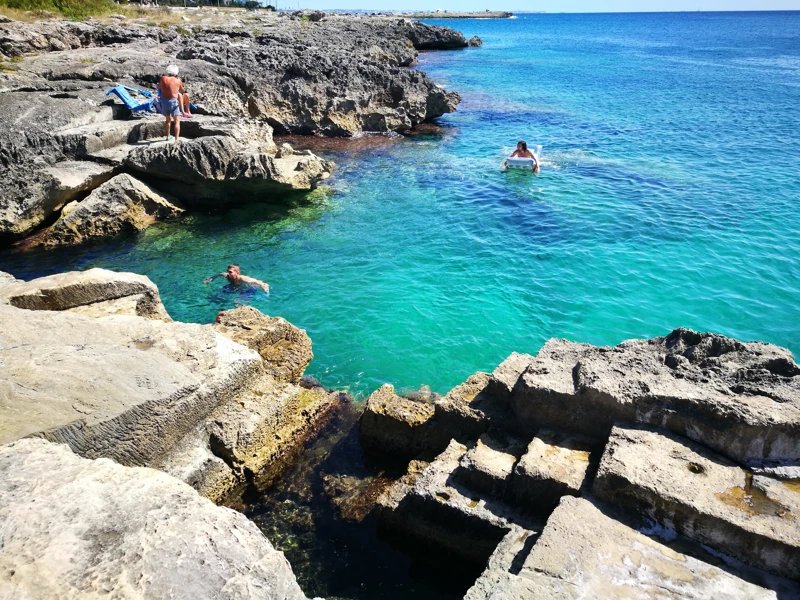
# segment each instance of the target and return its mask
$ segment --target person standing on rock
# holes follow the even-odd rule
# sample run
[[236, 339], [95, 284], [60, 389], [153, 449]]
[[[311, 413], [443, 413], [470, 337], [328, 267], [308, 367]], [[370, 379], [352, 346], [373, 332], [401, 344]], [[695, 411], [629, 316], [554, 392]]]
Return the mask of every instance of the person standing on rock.
[[233, 293], [239, 293], [241, 298], [249, 295], [251, 296], [256, 289], [260, 288], [266, 293], [270, 292], [268, 284], [256, 279], [241, 274], [241, 267], [237, 264], [230, 264], [226, 272], [217, 274], [205, 279], [203, 284], [207, 284], [217, 278], [222, 277], [227, 279], [229, 283], [222, 290]]
[[158, 89], [160, 93], [160, 105], [161, 111], [166, 119], [166, 141], [171, 141], [173, 137], [170, 130], [172, 122], [174, 121], [174, 139], [176, 143], [179, 141], [180, 133], [180, 123], [181, 109], [179, 99], [181, 94], [186, 93], [183, 84], [177, 76], [179, 71], [177, 65], [169, 65], [160, 79], [158, 85]]

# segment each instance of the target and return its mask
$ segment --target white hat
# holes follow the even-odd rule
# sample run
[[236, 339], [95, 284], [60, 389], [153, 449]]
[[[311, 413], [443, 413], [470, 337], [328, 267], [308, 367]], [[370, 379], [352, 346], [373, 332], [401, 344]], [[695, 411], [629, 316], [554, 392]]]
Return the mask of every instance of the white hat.
[[165, 72], [167, 75], [176, 76], [178, 75], [179, 71], [179, 70], [178, 66], [174, 65], [170, 65], [166, 68]]

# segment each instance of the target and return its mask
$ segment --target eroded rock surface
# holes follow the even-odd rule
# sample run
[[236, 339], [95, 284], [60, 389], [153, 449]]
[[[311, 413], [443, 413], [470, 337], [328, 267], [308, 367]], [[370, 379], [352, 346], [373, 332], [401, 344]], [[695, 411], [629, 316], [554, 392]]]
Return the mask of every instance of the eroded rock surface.
[[278, 382], [299, 383], [306, 368], [313, 358], [311, 341], [306, 332], [296, 327], [281, 317], [270, 317], [251, 307], [245, 306], [232, 310], [220, 312], [214, 328], [223, 335], [258, 352], [265, 364], [265, 369]]
[[71, 311], [93, 316], [104, 316], [112, 314], [127, 314], [168, 321], [169, 317], [160, 299], [158, 289], [148, 277], [130, 273], [121, 273], [95, 268], [90, 270], [61, 273], [28, 281], [12, 280], [0, 290], [0, 304], [8, 304], [18, 308], [40, 311]]
[[66, 443], [77, 453], [87, 457], [109, 457], [127, 465], [147, 465], [168, 450], [214, 409], [245, 385], [262, 364], [256, 353], [217, 334], [208, 326], [165, 322], [129, 316], [113, 316], [96, 319], [72, 313], [22, 309], [0, 304], [3, 368], [0, 372], [0, 444], [31, 435], [39, 435], [51, 440]]
[[120, 174], [95, 189], [86, 199], [64, 207], [59, 220], [44, 233], [42, 243], [49, 246], [62, 245], [76, 245], [93, 239], [112, 236], [125, 231], [140, 231], [158, 221], [177, 217], [185, 211], [177, 201], [164, 196], [140, 181], [126, 174]]
[[108, 459], [86, 460], [72, 453], [66, 446], [30, 438], [0, 448], [0, 596], [7, 599], [44, 598], [74, 599], [91, 597], [232, 599], [258, 597], [286, 600], [305, 600], [284, 555], [275, 550], [254, 524], [238, 512], [215, 506], [179, 480], [153, 469], [124, 467]]
[[[800, 598], [797, 567], [800, 543], [796, 517], [800, 502], [797, 474], [800, 372], [790, 353], [782, 348], [680, 329], [663, 338], [627, 341], [611, 349], [551, 339], [536, 356], [514, 353], [489, 376], [479, 372], [434, 403], [434, 414], [425, 413], [417, 430], [407, 425], [414, 401], [397, 397], [389, 385], [376, 392], [380, 417], [361, 433], [369, 438], [367, 452], [382, 445], [428, 454], [448, 435], [454, 439], [429, 466], [412, 461], [406, 475], [391, 486], [377, 502], [378, 521], [390, 532], [404, 534], [475, 561], [488, 561], [487, 569], [466, 596], [469, 600], [615, 598]], [[677, 551], [635, 530], [645, 525], [674, 543]], [[748, 472], [739, 465], [756, 458], [760, 468]], [[550, 516], [542, 537], [536, 519]], [[722, 448], [730, 459], [714, 451]]]
[[643, 511], [647, 516], [693, 539], [750, 564], [792, 579], [800, 579], [800, 493], [790, 485], [767, 476], [753, 476], [722, 457], [684, 438], [650, 429], [615, 427], [605, 450], [593, 488], [597, 496], [620, 505]]
[[[330, 173], [331, 164], [311, 155], [275, 157], [272, 128], [281, 133], [351, 136], [366, 132], [401, 132], [455, 109], [460, 97], [435, 86], [423, 73], [409, 68], [416, 60], [417, 50], [465, 47], [468, 42], [456, 31], [396, 18], [329, 17], [317, 20], [314, 13], [295, 19], [267, 13], [244, 16], [239, 22], [209, 22], [203, 25], [154, 27], [145, 19], [112, 24], [60, 22], [0, 23], [0, 52], [19, 61], [0, 72], [0, 120], [9, 126], [0, 135], [0, 176], [6, 184], [0, 192], [0, 244], [18, 240], [55, 218], [63, 206], [121, 171], [153, 174], [145, 183], [168, 179], [170, 186], [162, 190], [205, 207], [212, 203], [239, 201], [260, 191], [282, 193], [292, 189], [308, 189]], [[184, 120], [181, 131], [188, 144], [184, 149], [155, 143], [143, 150], [141, 142], [163, 136], [163, 118], [143, 111], [134, 119], [122, 104], [104, 93], [114, 83], [153, 91], [159, 75], [169, 63], [176, 63], [200, 111], [229, 121], [228, 127], [204, 128], [195, 120]], [[265, 135], [246, 139], [232, 131], [242, 123], [251, 130], [256, 122]]]
[[411, 459], [430, 447], [430, 431], [429, 422], [434, 414], [434, 405], [416, 401], [396, 395], [393, 386], [386, 384], [368, 398], [366, 408], [360, 423], [360, 437], [362, 444], [375, 450], [401, 458]]
[[[766, 585], [780, 588], [781, 594], [679, 552], [607, 516], [587, 500], [566, 497], [552, 514], [540, 536], [527, 557], [517, 532], [513, 532], [500, 544], [487, 569], [465, 596], [465, 600], [499, 600], [507, 597], [522, 600], [577, 600], [581, 598], [605, 598], [609, 599], [654, 598], [666, 600], [718, 598], [760, 600], [795, 597], [796, 591], [790, 583], [766, 577]], [[509, 550], [516, 551], [515, 559], [521, 552], [525, 561], [514, 569]]]
[[745, 343], [718, 335], [679, 329], [667, 336], [646, 340], [630, 340], [612, 348], [597, 347], [560, 340], [549, 340], [516, 382], [510, 400], [512, 410], [524, 428], [556, 427], [604, 439], [615, 421], [639, 422], [660, 426], [699, 442], [737, 461], [759, 464], [769, 461], [795, 463], [800, 460], [800, 369], [789, 351], [769, 344], [753, 342]]

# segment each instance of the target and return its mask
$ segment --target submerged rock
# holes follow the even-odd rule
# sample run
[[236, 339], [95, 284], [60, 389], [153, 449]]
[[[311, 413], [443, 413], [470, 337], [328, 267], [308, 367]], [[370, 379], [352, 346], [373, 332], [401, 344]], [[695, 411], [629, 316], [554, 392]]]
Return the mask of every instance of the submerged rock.
[[0, 566], [0, 596], [7, 598], [52, 598], [75, 599], [90, 596], [217, 599], [235, 599], [259, 596], [282, 600], [305, 600], [287, 560], [270, 543], [252, 522], [237, 512], [215, 506], [179, 480], [153, 469], [125, 467], [106, 459], [88, 460], [76, 456], [65, 446], [31, 438], [0, 447]]

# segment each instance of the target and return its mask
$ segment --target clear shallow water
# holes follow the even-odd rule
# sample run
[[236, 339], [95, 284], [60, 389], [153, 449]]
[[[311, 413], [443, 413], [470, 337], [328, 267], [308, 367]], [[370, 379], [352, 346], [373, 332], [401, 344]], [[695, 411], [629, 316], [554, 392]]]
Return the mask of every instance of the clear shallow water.
[[[168, 311], [178, 320], [209, 322], [235, 298], [201, 280], [237, 261], [246, 273], [271, 283], [272, 295], [255, 299], [252, 305], [308, 329], [316, 356], [309, 369], [324, 385], [367, 394], [386, 381], [407, 389], [425, 384], [442, 393], [477, 370], [491, 370], [513, 350], [534, 352], [553, 335], [596, 344], [614, 344], [631, 337], [662, 335], [678, 325], [776, 343], [800, 353], [800, 76], [800, 12], [577, 15], [527, 15], [511, 20], [441, 21], [484, 40], [484, 48], [423, 54], [420, 65], [432, 78], [464, 96], [458, 113], [441, 118], [442, 133], [328, 152], [340, 165], [330, 188], [272, 206], [261, 204], [214, 215], [198, 215], [102, 246], [57, 252], [0, 255], [0, 267], [24, 279], [62, 270], [96, 266], [145, 273], [158, 284]], [[542, 174], [500, 173], [497, 167], [519, 138], [544, 145]]]

